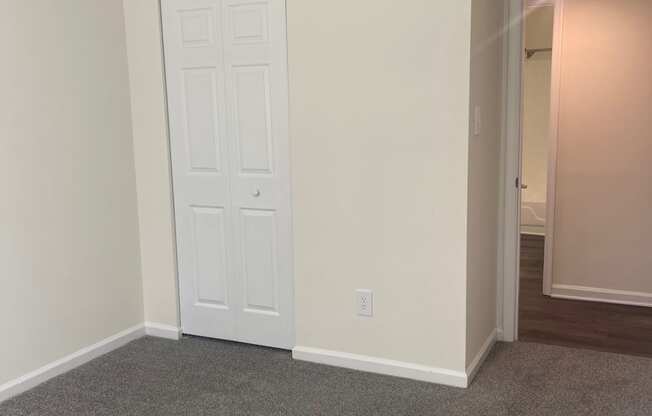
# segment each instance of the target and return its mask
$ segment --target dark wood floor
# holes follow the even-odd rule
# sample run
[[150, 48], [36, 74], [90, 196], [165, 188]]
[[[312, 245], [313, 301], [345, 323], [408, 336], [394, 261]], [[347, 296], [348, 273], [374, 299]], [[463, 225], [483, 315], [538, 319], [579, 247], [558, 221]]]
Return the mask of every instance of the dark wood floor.
[[652, 357], [652, 308], [610, 304], [605, 303], [555, 299], [542, 295], [542, 287], [544, 247], [544, 237], [524, 235], [521, 238], [521, 268], [519, 314], [519, 339], [523, 341], [543, 343]]

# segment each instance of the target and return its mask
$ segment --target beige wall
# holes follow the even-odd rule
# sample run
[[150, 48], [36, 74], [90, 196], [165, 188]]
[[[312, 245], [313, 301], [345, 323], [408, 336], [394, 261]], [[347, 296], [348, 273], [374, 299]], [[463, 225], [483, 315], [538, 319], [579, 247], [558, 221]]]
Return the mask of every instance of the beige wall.
[[[481, 250], [496, 243], [488, 241], [495, 230], [494, 188], [497, 184], [496, 98], [494, 89], [482, 90], [481, 83], [496, 80], [495, 43], [481, 56], [489, 74], [476, 77], [475, 84], [486, 110], [485, 131], [478, 145], [469, 146], [469, 98], [470, 0], [444, 6], [424, 1], [409, 9], [389, 0], [360, 3], [288, 0], [288, 21], [297, 319], [297, 345], [349, 352], [464, 371], [466, 363], [467, 314], [467, 186], [488, 184], [489, 200], [478, 200], [478, 220], [488, 219], [481, 230], [482, 241], [472, 249], [481, 254], [470, 262], [475, 270], [496, 261]], [[162, 220], [157, 229], [171, 216], [168, 203], [169, 169], [161, 156], [166, 145], [159, 89], [160, 60], [158, 54], [142, 52], [156, 42], [159, 29], [152, 19], [158, 12], [155, 0], [134, 5], [125, 3], [132, 84], [133, 89], [142, 88], [141, 104], [132, 99], [137, 172], [145, 171], [148, 179], [138, 178], [141, 223], [144, 216], [153, 215]], [[146, 229], [141, 225], [146, 315], [151, 301], [157, 316], [176, 317], [176, 288], [169, 284], [174, 268], [169, 260], [146, 270], [148, 251], [168, 258], [168, 234], [148, 239]], [[356, 317], [354, 289], [367, 288], [375, 291], [375, 317], [369, 320]], [[494, 272], [479, 273], [474, 298], [495, 284]], [[478, 320], [473, 341], [487, 336], [495, 322]], [[494, 297], [487, 296], [473, 313], [479, 316], [494, 307]], [[477, 153], [473, 180], [469, 182], [468, 151]], [[500, 16], [489, 9], [488, 31]], [[481, 179], [483, 174], [495, 174], [496, 181]], [[141, 192], [150, 187], [158, 190], [154, 195]], [[153, 161], [145, 156], [152, 151], [156, 156]], [[137, 86], [149, 80], [149, 87]]]
[[175, 245], [168, 140], [166, 113], [164, 73], [161, 44], [160, 7], [158, 0], [123, 0], [124, 7], [131, 93], [131, 99], [138, 207], [145, 316], [145, 321], [179, 327]]
[[477, 137], [471, 124], [469, 130], [468, 225], [468, 241], [467, 264], [468, 272], [467, 303], [468, 307], [466, 360], [468, 366], [478, 353], [487, 339], [496, 330], [496, 298], [499, 214], [498, 210], [500, 193], [499, 184], [502, 107], [502, 83], [503, 69], [502, 50], [503, 39], [500, 35], [504, 24], [505, 10], [503, 1], [489, 0], [473, 0], [471, 42], [470, 103], [470, 113], [474, 114], [476, 106], [480, 108], [481, 127]]
[[567, 0], [564, 12], [560, 102], [558, 167], [556, 188], [557, 196], [553, 275], [555, 284], [575, 285], [608, 289], [652, 293], [652, 239], [652, 222], [650, 214], [652, 203], [652, 113], [652, 56], [650, 45], [652, 37], [652, 3], [648, 0]]
[[[366, 355], [464, 371], [466, 328], [466, 242], [470, 22], [471, 0], [450, 2], [414, 1], [409, 6], [393, 0], [330, 1], [314, 0], [289, 0], [288, 5], [289, 57], [295, 260], [297, 345]], [[375, 316], [369, 320], [355, 316], [355, 290], [361, 287], [374, 290]]]
[[[545, 203], [546, 196], [550, 114], [551, 52], [541, 52], [524, 61], [523, 76], [524, 89], [523, 96], [523, 180], [529, 187], [522, 192], [522, 198], [524, 202]], [[525, 39], [526, 49], [552, 48], [552, 39], [554, 15], [554, 7], [541, 7], [532, 9], [525, 21]]]
[[3, 1], [3, 11], [0, 15], [0, 47], [5, 57], [0, 68], [0, 186], [3, 191], [0, 206], [0, 338], [0, 384], [17, 377], [143, 321], [136, 207], [136, 196], [131, 137], [130, 110], [122, 5], [119, 0], [33, 1]]
[[[494, 213], [494, 180], [497, 156], [497, 85], [482, 85], [497, 80], [495, 42], [485, 51], [474, 50], [475, 67], [470, 87], [471, 0], [442, 4], [424, 0], [408, 6], [389, 0], [342, 1], [288, 0], [288, 17], [297, 318], [298, 345], [337, 350], [463, 371], [482, 337], [493, 328], [493, 294], [478, 301], [483, 290], [494, 291]], [[127, 1], [118, 1], [40, 1], [38, 6], [14, 0], [0, 19], [3, 48], [12, 59], [0, 69], [0, 128], [3, 188], [6, 192], [0, 215], [5, 221], [1, 251], [3, 268], [0, 315], [20, 316], [0, 329], [13, 336], [1, 345], [0, 384], [144, 320], [171, 325], [178, 323], [174, 245], [158, 10], [157, 0]], [[355, 316], [354, 289], [366, 287], [375, 291], [375, 317], [366, 320]], [[474, 21], [474, 47], [503, 14], [477, 0], [483, 19]], [[469, 144], [470, 92], [484, 108], [483, 133], [478, 142]], [[467, 234], [467, 212], [471, 222], [482, 221], [481, 227]], [[475, 320], [486, 313], [492, 318]]]

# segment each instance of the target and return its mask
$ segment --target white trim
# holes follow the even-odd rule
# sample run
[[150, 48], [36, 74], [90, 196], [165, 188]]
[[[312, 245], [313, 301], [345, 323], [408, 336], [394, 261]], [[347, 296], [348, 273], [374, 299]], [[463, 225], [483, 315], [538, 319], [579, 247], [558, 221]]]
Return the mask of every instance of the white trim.
[[502, 335], [503, 329], [503, 310], [504, 282], [505, 268], [504, 264], [505, 224], [505, 182], [501, 179], [505, 177], [506, 142], [507, 124], [507, 104], [508, 66], [509, 35], [508, 37], [509, 7], [509, 1], [503, 3], [504, 9], [503, 23], [504, 21], [503, 42], [502, 85], [502, 101], [501, 105], [503, 112], [501, 122], [500, 150], [499, 185], [499, 208], [498, 226], [497, 263], [496, 306], [496, 325], [500, 334]]
[[468, 387], [468, 378], [465, 372], [439, 368], [369, 356], [298, 346], [292, 350], [293, 359], [362, 371], [411, 379], [416, 380], [464, 388]]
[[509, 342], [517, 340], [518, 329], [517, 312], [519, 282], [518, 277], [519, 270], [518, 265], [520, 246], [519, 242], [520, 234], [520, 191], [515, 186], [515, 179], [521, 176], [520, 167], [522, 122], [522, 66], [524, 50], [523, 31], [524, 0], [509, 0], [509, 12], [507, 50], [507, 72], [504, 145], [503, 176], [503, 204], [502, 211], [503, 216], [502, 247], [502, 273], [498, 276], [503, 281], [497, 285], [501, 289], [499, 297], [499, 309], [503, 313], [498, 325], [504, 340]]
[[506, 341], [504, 335], [503, 330], [498, 328], [496, 331], [496, 341], [498, 341], [502, 342]]
[[559, 120], [561, 85], [562, 52], [564, 0], [558, 0], [555, 9], [551, 75], [550, 127], [548, 155], [547, 189], [546, 198], [546, 238], [544, 252], [543, 293], [551, 296], [553, 283], [553, 260], [556, 205], [556, 190]]
[[151, 322], [145, 322], [145, 331], [146, 335], [161, 338], [173, 340], [179, 340], [181, 337], [181, 328], [173, 326]]
[[555, 298], [579, 300], [619, 304], [649, 307], [652, 307], [652, 293], [610, 289], [569, 285], [556, 284], [552, 286], [551, 296]]
[[[170, 198], [168, 206], [171, 220], [171, 235], [173, 247], [173, 254], [175, 297], [175, 309], [177, 320], [180, 321], [181, 317], [180, 286], [180, 281], [178, 259], [177, 228], [176, 222], [174, 192], [172, 169], [172, 157], [171, 150], [172, 148], [168, 104], [167, 77], [163, 33], [163, 17], [161, 0], [156, 2], [158, 16], [158, 29], [160, 36], [159, 46], [161, 51], [161, 65], [163, 84], [163, 92], [164, 106], [163, 110], [165, 119], [165, 141], [168, 173], [167, 178], [169, 194]], [[179, 327], [179, 339], [182, 332]]]
[[466, 370], [467, 379], [467, 383], [469, 386], [477, 374], [482, 365], [493, 348], [498, 338], [498, 330], [494, 329], [490, 334], [475, 357], [469, 365]]
[[48, 364], [40, 368], [15, 379], [0, 385], [0, 402], [26, 391], [52, 378], [62, 374], [129, 343], [145, 335], [145, 329], [143, 323], [125, 330], [55, 361]]

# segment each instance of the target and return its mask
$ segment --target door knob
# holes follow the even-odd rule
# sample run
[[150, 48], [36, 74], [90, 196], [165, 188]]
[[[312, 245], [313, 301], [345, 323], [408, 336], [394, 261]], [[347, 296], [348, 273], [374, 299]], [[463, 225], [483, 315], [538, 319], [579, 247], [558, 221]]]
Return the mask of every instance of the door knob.
[[252, 193], [253, 197], [259, 197], [261, 195], [261, 191], [257, 189], [258, 190], [256, 190]]
[[521, 189], [525, 190], [528, 189], [528, 185], [524, 183], [521, 184]]

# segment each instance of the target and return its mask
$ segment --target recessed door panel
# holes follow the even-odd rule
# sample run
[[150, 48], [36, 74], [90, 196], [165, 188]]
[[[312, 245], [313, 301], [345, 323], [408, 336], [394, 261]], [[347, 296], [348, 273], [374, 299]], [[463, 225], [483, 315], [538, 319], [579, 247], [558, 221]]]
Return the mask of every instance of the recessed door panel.
[[199, 171], [205, 170], [220, 171], [220, 153], [218, 133], [218, 113], [216, 93], [217, 91], [216, 68], [195, 68], [183, 70], [184, 88], [184, 111], [186, 122], [186, 132], [189, 155], [190, 159], [189, 163], [192, 170]]
[[277, 269], [276, 264], [277, 252], [276, 247], [277, 241], [275, 229], [275, 212], [270, 210], [259, 210], [245, 209], [241, 211], [243, 255], [243, 271], [245, 283], [244, 300], [244, 307], [246, 312], [254, 313], [277, 314]]
[[219, 207], [192, 207], [194, 236], [193, 245], [195, 260], [195, 301], [197, 305], [221, 308], [227, 308], [227, 272], [226, 263], [227, 259], [226, 248], [226, 225], [224, 208]]
[[268, 70], [266, 66], [245, 66], [233, 68], [234, 76], [234, 93], [236, 141], [238, 145], [241, 173], [271, 173], [272, 166], [271, 155], [271, 148], [272, 134], [271, 130], [270, 93]]
[[202, 8], [198, 9], [191, 9], [179, 10], [179, 19], [181, 27], [181, 40], [184, 47], [202, 47], [211, 46], [214, 42], [214, 22], [212, 16], [213, 12], [212, 8]]
[[247, 43], [264, 42], [268, 40], [268, 6], [266, 2], [258, 2], [247, 4], [237, 4], [230, 7], [231, 11], [232, 41], [235, 43]]

